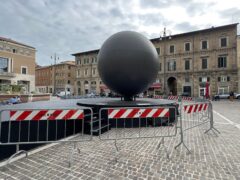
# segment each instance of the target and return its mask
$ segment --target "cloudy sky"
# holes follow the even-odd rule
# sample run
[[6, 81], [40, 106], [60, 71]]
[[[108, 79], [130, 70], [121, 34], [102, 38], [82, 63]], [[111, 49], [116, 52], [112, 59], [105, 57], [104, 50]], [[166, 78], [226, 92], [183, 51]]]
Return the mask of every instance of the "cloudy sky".
[[32, 46], [37, 49], [36, 62], [41, 65], [47, 65], [54, 62], [50, 58], [55, 52], [59, 56], [60, 61], [74, 59], [71, 55], [73, 53], [97, 49], [100, 48], [102, 43], [111, 35], [119, 31], [126, 30], [131, 30], [140, 32], [149, 38], [155, 38], [159, 36], [165, 26], [168, 29], [174, 34], [196, 30], [238, 22], [240, 21], [240, 1], [238, 0], [149, 0], [0, 0], [0, 36], [12, 39]]

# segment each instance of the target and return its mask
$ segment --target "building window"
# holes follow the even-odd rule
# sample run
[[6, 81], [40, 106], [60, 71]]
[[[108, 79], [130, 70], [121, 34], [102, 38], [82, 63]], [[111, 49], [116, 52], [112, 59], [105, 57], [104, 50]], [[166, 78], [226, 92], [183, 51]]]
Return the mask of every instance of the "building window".
[[185, 60], [185, 70], [189, 70], [190, 68], [190, 60]]
[[160, 48], [156, 48], [157, 54], [160, 55]]
[[79, 81], [77, 81], [77, 85], [80, 86], [81, 84], [81, 82]]
[[225, 82], [230, 81], [230, 77], [228, 76], [221, 76], [219, 77], [218, 78], [218, 82]]
[[220, 47], [227, 47], [227, 38], [225, 37], [221, 38], [220, 39]]
[[81, 64], [81, 59], [80, 58], [76, 61], [78, 66], [79, 65]]
[[72, 81], [68, 80], [68, 84], [72, 83], [70, 82]]
[[201, 49], [204, 50], [208, 49], [208, 41], [204, 40], [202, 41], [201, 42]]
[[184, 48], [186, 52], [190, 51], [190, 43], [189, 42], [185, 43], [185, 44]]
[[80, 71], [81, 73], [80, 69], [78, 70], [77, 71], [77, 77], [80, 77]]
[[227, 57], [225, 56], [219, 56], [218, 59], [218, 68], [226, 68], [227, 66]]
[[186, 78], [185, 76], [185, 82], [188, 83], [190, 82], [190, 79], [188, 75]]
[[0, 44], [0, 50], [4, 50], [4, 48], [3, 44]]
[[86, 77], [88, 74], [88, 69], [85, 69], [84, 73]]
[[0, 72], [8, 72], [8, 60], [9, 59], [5, 58], [0, 57]]
[[207, 69], [208, 65], [207, 67], [208, 64], [207, 61], [207, 58], [202, 58], [202, 69]]
[[199, 82], [210, 82], [210, 77], [199, 77]]
[[218, 94], [228, 94], [229, 92], [229, 86], [225, 86], [227, 87], [218, 87]]
[[16, 49], [12, 49], [12, 52], [15, 53], [18, 51]]
[[93, 68], [92, 70], [92, 74], [95, 75], [96, 73], [96, 68]]
[[27, 67], [21, 67], [21, 74], [27, 74]]
[[170, 51], [170, 53], [174, 53], [175, 50], [175, 46], [174, 45], [170, 45], [169, 53]]
[[169, 61], [168, 64], [168, 71], [175, 71], [176, 69], [176, 61]]

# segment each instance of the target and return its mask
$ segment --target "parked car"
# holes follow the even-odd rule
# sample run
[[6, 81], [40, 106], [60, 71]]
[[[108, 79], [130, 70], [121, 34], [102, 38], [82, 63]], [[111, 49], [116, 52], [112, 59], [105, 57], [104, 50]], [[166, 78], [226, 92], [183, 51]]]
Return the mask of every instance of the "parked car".
[[[218, 94], [214, 96], [215, 101], [216, 100], [225, 99], [229, 99], [230, 98], [230, 94], [229, 93], [226, 93], [222, 94]], [[234, 93], [234, 98], [236, 99], [240, 99], [240, 93]]]
[[87, 95], [86, 93], [86, 98], [93, 98], [98, 96], [94, 93], [88, 93]]
[[234, 94], [235, 98], [240, 100], [240, 93], [236, 93]]
[[229, 93], [225, 94], [218, 94], [214, 95], [214, 99], [216, 100], [225, 99], [229, 99], [229, 95], [230, 97]]
[[59, 97], [70, 96], [71, 94], [71, 92], [69, 91], [61, 91], [57, 93], [58, 98]]

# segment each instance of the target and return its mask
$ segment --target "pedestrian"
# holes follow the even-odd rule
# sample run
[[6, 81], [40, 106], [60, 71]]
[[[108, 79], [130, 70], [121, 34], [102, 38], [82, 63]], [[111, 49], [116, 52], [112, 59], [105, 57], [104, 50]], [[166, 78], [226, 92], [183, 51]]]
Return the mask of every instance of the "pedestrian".
[[230, 94], [230, 101], [233, 101], [234, 95], [233, 91], [231, 91]]

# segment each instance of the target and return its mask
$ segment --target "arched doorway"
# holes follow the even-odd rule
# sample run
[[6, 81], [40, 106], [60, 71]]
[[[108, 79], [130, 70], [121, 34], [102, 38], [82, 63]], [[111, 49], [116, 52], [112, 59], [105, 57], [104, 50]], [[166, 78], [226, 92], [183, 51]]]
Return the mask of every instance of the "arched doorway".
[[84, 84], [85, 94], [88, 94], [89, 92], [89, 87], [90, 89], [89, 85], [89, 82], [88, 81], [84, 81]]
[[177, 95], [177, 81], [175, 77], [169, 77], [167, 81], [169, 93], [172, 93], [172, 95]]

